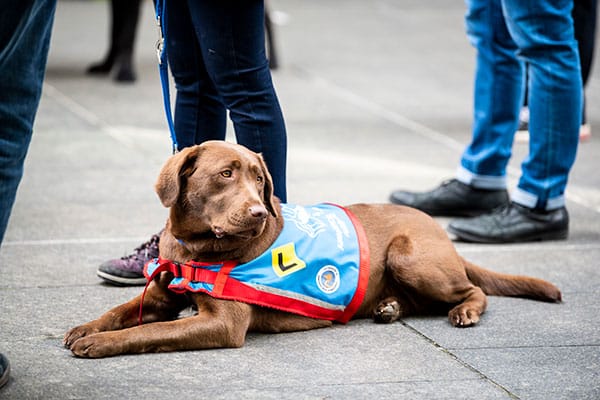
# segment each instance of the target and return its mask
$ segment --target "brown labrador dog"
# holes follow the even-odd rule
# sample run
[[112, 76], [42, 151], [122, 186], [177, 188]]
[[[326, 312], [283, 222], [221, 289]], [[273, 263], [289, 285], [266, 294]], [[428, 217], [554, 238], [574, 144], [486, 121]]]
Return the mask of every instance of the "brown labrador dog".
[[[540, 279], [496, 273], [479, 267], [459, 256], [444, 230], [429, 216], [415, 209], [388, 204], [377, 205], [357, 204], [346, 207], [361, 222], [368, 241], [370, 265], [367, 289], [352, 318], [373, 318], [379, 322], [392, 322], [402, 317], [420, 313], [447, 312], [450, 323], [457, 327], [466, 327], [477, 323], [487, 306], [486, 295], [517, 296], [552, 302], [562, 301], [558, 287]], [[261, 156], [239, 145], [217, 141], [212, 141], [186, 149], [170, 158], [164, 166], [156, 184], [156, 190], [162, 203], [170, 209], [170, 215], [160, 241], [160, 257], [178, 262], [234, 260], [245, 263], [260, 255], [276, 240], [283, 226], [280, 203], [274, 195], [270, 175]], [[328, 327], [333, 321], [309, 317], [246, 303], [215, 298], [203, 292], [177, 293], [168, 288], [175, 275], [167, 271], [157, 275], [148, 286], [146, 294], [114, 308], [97, 319], [70, 330], [64, 337], [64, 344], [78, 357], [102, 357], [128, 353], [157, 352], [243, 346], [248, 331], [269, 332], [288, 332]], [[197, 309], [197, 315], [178, 319], [179, 313], [191, 305]], [[143, 301], [143, 324], [138, 324], [139, 310]]]

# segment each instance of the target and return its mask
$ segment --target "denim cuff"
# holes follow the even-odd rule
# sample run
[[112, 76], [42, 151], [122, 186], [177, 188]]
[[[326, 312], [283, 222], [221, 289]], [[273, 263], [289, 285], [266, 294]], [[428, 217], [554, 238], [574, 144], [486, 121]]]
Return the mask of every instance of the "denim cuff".
[[[523, 206], [530, 208], [538, 208], [538, 202], [539, 198], [535, 195], [525, 191], [522, 189], [517, 187], [511, 194], [511, 200], [516, 203]], [[545, 207], [541, 207], [546, 211], [550, 211], [561, 208], [565, 206], [565, 196], [561, 195], [547, 200]]]
[[472, 172], [468, 170], [462, 166], [459, 166], [457, 170], [456, 175], [457, 180], [463, 183], [471, 186], [478, 189], [499, 190], [506, 189], [507, 183], [506, 176], [501, 176], [479, 175]]

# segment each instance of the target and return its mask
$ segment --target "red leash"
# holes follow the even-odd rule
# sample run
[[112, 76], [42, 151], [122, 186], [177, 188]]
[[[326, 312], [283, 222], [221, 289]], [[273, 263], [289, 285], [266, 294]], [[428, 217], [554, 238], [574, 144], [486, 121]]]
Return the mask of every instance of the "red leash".
[[[169, 260], [158, 258], [149, 261], [144, 268], [144, 274], [147, 278], [147, 282], [141, 297], [138, 320], [138, 325], [143, 325], [143, 304], [146, 292], [150, 284], [156, 276], [162, 272], [168, 271], [175, 273], [179, 266]], [[148, 264], [153, 263], [151, 262], [155, 262], [160, 265], [153, 271], [151, 275], [147, 275], [147, 270]]]

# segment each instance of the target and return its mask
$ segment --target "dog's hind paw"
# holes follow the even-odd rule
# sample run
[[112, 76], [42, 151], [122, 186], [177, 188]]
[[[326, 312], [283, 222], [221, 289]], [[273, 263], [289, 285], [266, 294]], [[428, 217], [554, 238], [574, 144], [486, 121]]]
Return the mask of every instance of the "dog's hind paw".
[[393, 322], [397, 320], [401, 317], [401, 307], [398, 301], [394, 298], [386, 298], [378, 304], [373, 313], [373, 317], [375, 322], [380, 323], [389, 323]]
[[462, 304], [457, 306], [449, 312], [448, 317], [451, 324], [456, 327], [469, 327], [474, 325], [478, 323], [480, 319], [480, 311], [476, 309], [470, 308]]

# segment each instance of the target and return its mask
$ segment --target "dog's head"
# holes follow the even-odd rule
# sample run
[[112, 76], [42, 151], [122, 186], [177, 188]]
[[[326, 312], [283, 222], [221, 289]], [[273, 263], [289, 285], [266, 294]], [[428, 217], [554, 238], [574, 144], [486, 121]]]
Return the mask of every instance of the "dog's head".
[[171, 208], [171, 229], [190, 236], [209, 235], [221, 241], [246, 241], [259, 236], [262, 232], [269, 214], [278, 217], [278, 203], [274, 197], [272, 180], [261, 155], [255, 153], [242, 146], [222, 141], [208, 141], [200, 145], [187, 148], [168, 159], [161, 171], [155, 189], [163, 205]]

